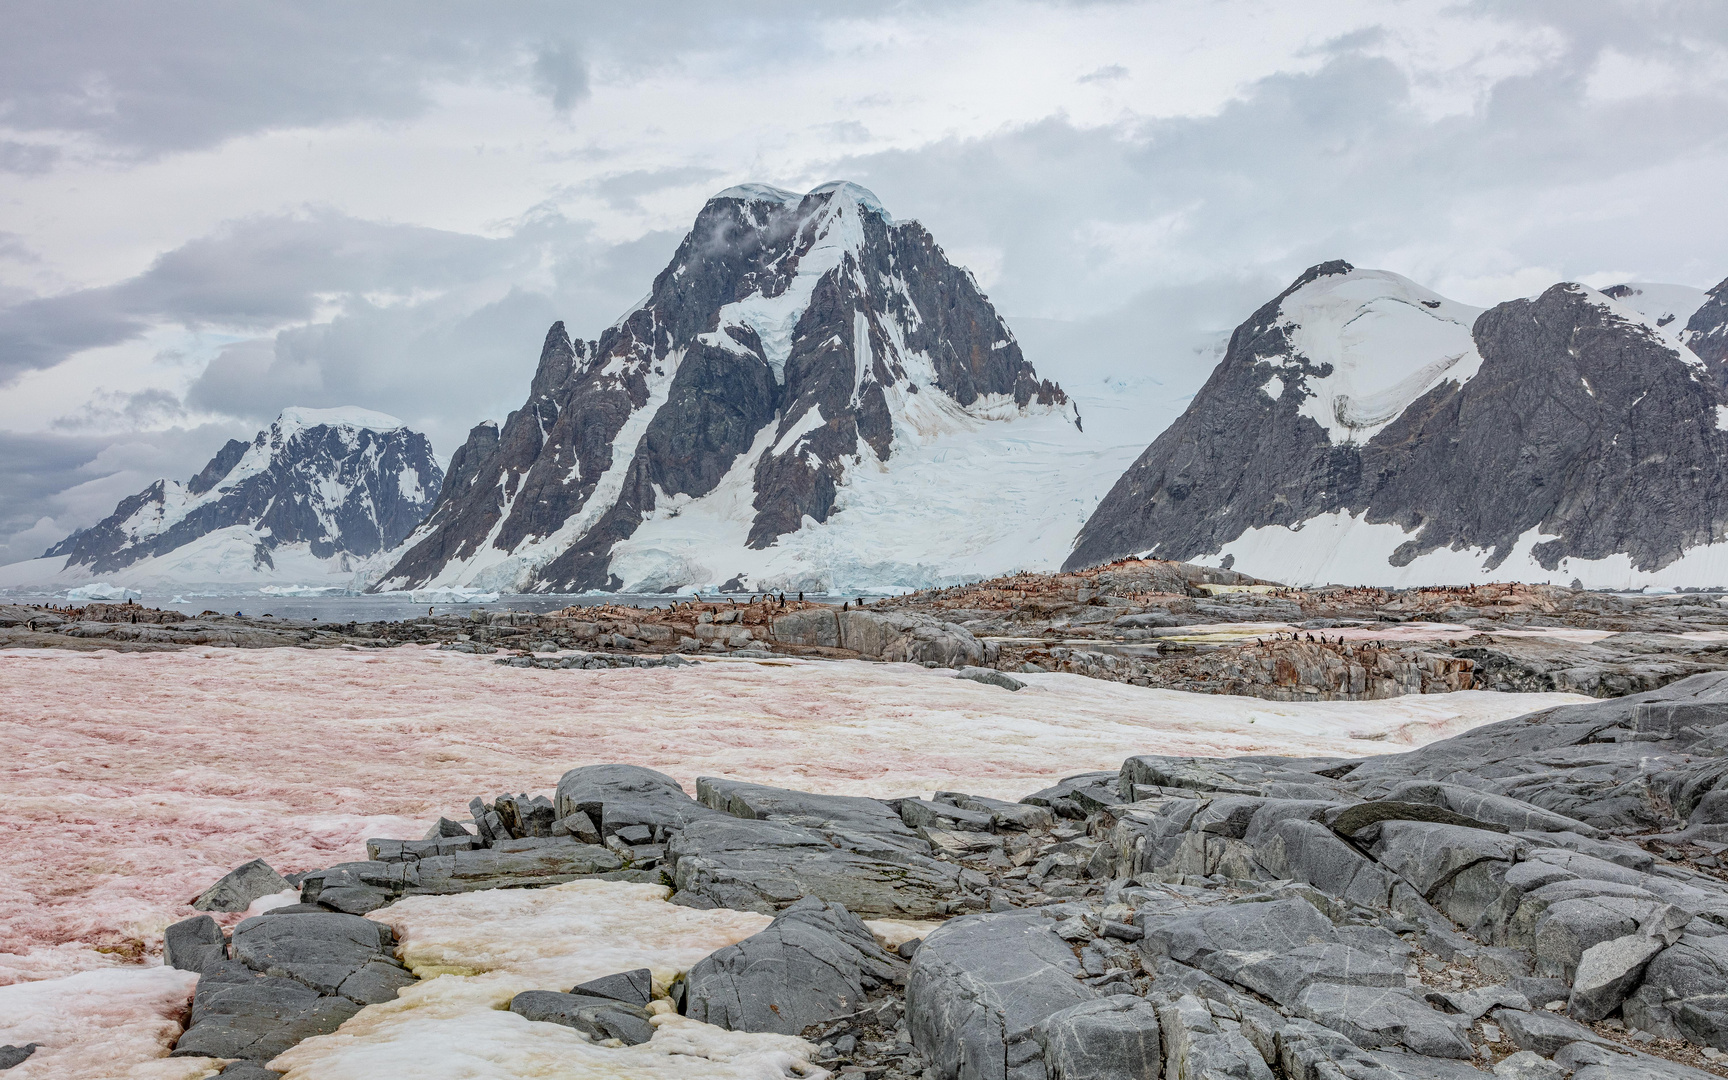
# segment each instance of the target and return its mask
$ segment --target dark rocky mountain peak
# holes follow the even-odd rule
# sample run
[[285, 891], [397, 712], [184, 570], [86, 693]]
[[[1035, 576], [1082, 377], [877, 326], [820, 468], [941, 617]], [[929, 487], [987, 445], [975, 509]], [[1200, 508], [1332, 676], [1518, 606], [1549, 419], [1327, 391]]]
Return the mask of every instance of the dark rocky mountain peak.
[[[1287, 580], [1406, 584], [1476, 579], [1471, 574], [1568, 579], [1574, 573], [1653, 573], [1728, 531], [1728, 433], [1719, 428], [1719, 395], [1710, 368], [1674, 334], [1629, 305], [1579, 284], [1559, 283], [1537, 296], [1478, 311], [1431, 294], [1395, 275], [1330, 263], [1313, 268], [1236, 330], [1226, 356], [1183, 416], [1124, 474], [1082, 530], [1068, 565], [1085, 566], [1141, 551], [1184, 561], [1229, 557], [1258, 574]], [[1687, 339], [1711, 325], [1702, 307], [1687, 325]]]
[[644, 300], [591, 342], [569, 340], [561, 323], [548, 333], [528, 403], [497, 428], [478, 427], [453, 462], [444, 497], [379, 588], [450, 584], [557, 591], [620, 588], [612, 555], [655, 511], [710, 496], [729, 475], [750, 492], [747, 505], [735, 511], [745, 548], [762, 550], [810, 522], [826, 522], [849, 470], [893, 458], [897, 438], [998, 413], [1073, 409], [1058, 386], [1040, 379], [969, 273], [953, 265], [921, 224], [893, 220], [868, 190], [840, 181], [801, 195], [754, 183], [728, 189], [710, 199]]
[[71, 535], [46, 554], [67, 556], [65, 569], [108, 575], [154, 557], [174, 556], [175, 565], [161, 576], [192, 582], [232, 581], [275, 568], [285, 548], [294, 547], [302, 557], [349, 566], [397, 545], [413, 531], [438, 496], [444, 479], [427, 438], [390, 417], [356, 408], [317, 410], [290, 407], [250, 442], [231, 440], [188, 482], [162, 479], [119, 503], [114, 513], [93, 527]]

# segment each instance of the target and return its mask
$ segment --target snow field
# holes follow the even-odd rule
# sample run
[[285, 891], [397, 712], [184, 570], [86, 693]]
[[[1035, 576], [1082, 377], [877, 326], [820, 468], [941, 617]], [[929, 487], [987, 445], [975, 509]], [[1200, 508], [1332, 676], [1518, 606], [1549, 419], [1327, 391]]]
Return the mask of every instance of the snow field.
[[460, 896], [408, 898], [372, 916], [397, 930], [401, 959], [426, 981], [405, 990], [396, 1001], [368, 1007], [333, 1034], [305, 1041], [272, 1062], [292, 1080], [367, 1080], [387, 1074], [429, 1079], [547, 1077], [595, 1080], [618, 1078], [736, 1078], [740, 1080], [780, 1080], [790, 1074], [824, 1075], [808, 1063], [814, 1047], [786, 1036], [733, 1033], [675, 1015], [658, 1018], [656, 1036], [647, 1044], [633, 1048], [599, 1047], [571, 1028], [527, 1021], [505, 1010], [511, 997], [527, 990], [567, 991], [578, 982], [644, 966], [653, 971], [657, 996], [672, 979], [715, 950], [751, 936], [770, 923], [768, 916], [724, 910], [698, 911], [667, 903], [668, 890], [660, 886], [587, 881], [539, 890], [505, 890]]
[[182, 1029], [180, 1015], [188, 1005], [197, 977], [191, 973], [155, 966], [88, 971], [65, 977], [0, 987], [0, 1043], [20, 1046], [33, 1042], [41, 1044], [33, 1055], [6, 1073], [9, 1080], [199, 1080], [220, 1065], [206, 1058], [169, 1059], [165, 1056]]
[[[1, 1016], [44, 1016], [37, 1028], [0, 1027], [0, 1041], [40, 1041], [60, 1048], [16, 1076], [194, 1078], [189, 1063], [160, 1060], [191, 981], [135, 961], [159, 952], [163, 928], [192, 914], [188, 901], [233, 866], [259, 856], [286, 873], [354, 859], [368, 836], [418, 838], [438, 814], [464, 818], [470, 797], [507, 791], [550, 792], [567, 768], [616, 760], [661, 769], [692, 789], [700, 774], [841, 794], [908, 795], [949, 788], [1015, 799], [1068, 774], [1117, 767], [1130, 753], [1309, 755], [1396, 752], [1487, 722], [1583, 697], [1470, 693], [1353, 703], [1283, 703], [1152, 690], [1058, 674], [1030, 676], [1017, 694], [911, 665], [721, 660], [686, 669], [548, 670], [499, 667], [485, 658], [409, 646], [385, 651], [191, 649], [169, 654], [0, 650], [0, 827], [11, 838], [0, 886]], [[553, 989], [633, 965], [669, 973], [763, 924], [761, 915], [691, 911], [656, 899], [653, 887], [607, 886], [603, 904], [581, 886], [408, 900], [378, 915], [402, 931], [410, 965], [456, 972], [364, 1013], [335, 1036], [294, 1050], [292, 1076], [780, 1077], [799, 1060], [795, 1048], [669, 1020], [650, 1045], [628, 1051], [576, 1046], [577, 1034], [496, 1011], [500, 993], [556, 975]], [[94, 1026], [122, 1033], [76, 1049], [65, 1040]], [[879, 922], [871, 927], [890, 943], [922, 932], [918, 928]], [[383, 1068], [418, 1047], [412, 1070]]]

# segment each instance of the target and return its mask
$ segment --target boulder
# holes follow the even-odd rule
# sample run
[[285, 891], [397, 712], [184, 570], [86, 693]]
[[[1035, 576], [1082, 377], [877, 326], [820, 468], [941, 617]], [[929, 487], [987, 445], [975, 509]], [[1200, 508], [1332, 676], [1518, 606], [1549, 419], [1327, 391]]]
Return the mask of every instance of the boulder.
[[962, 668], [956, 673], [956, 677], [1017, 692], [1025, 687], [1026, 683], [996, 669], [970, 666]]
[[642, 1007], [646, 1007], [652, 997], [652, 974], [650, 969], [640, 968], [610, 975], [579, 984], [571, 989], [570, 993], [604, 998]]
[[164, 965], [181, 970], [201, 972], [207, 964], [227, 960], [226, 940], [218, 924], [208, 914], [184, 920], [171, 925], [164, 931]]
[[1576, 969], [1567, 1009], [1569, 1015], [1582, 1021], [1592, 1022], [1603, 1019], [1616, 1011], [1644, 974], [1646, 966], [1664, 947], [1662, 942], [1644, 934], [1629, 934], [1593, 945], [1584, 951]]
[[1494, 1075], [1502, 1080], [1564, 1080], [1567, 1070], [1530, 1050], [1519, 1050], [1494, 1065]]
[[929, 847], [888, 803], [867, 797], [825, 795], [701, 776], [697, 781], [697, 797], [703, 806], [746, 820], [770, 820], [806, 828], [866, 850], [884, 845], [927, 853]]
[[1341, 941], [1331, 921], [1304, 899], [1292, 899], [1271, 902], [1236, 904], [1169, 919], [1148, 920], [1141, 948], [1152, 955], [1162, 954], [1224, 980], [1246, 986], [1281, 1004], [1292, 1004], [1311, 984], [1324, 981], [1363, 987], [1403, 987], [1407, 952], [1395, 938], [1388, 939], [1402, 951], [1367, 951]]
[[1312, 982], [1297, 996], [1292, 1007], [1294, 1013], [1340, 1032], [1360, 1046], [1368, 1049], [1401, 1046], [1423, 1056], [1469, 1060], [1474, 1056], [1474, 1050], [1463, 1034], [1468, 1024], [1432, 1008], [1405, 987], [1347, 985], [1334, 982]]
[[964, 809], [952, 804], [914, 798], [897, 800], [900, 817], [913, 830], [929, 828], [952, 831], [989, 833], [993, 829], [995, 817], [991, 812]]
[[1075, 979], [1080, 967], [1068, 945], [1054, 931], [1053, 922], [1034, 912], [969, 915], [947, 921], [927, 936], [914, 956], [906, 991], [907, 1022], [914, 1042], [939, 1080], [1002, 1080], [1032, 1076], [1042, 1069], [1043, 1050], [1036, 1038], [1036, 1025], [1069, 1006], [1098, 999], [1098, 993]]
[[21, 1046], [9, 1044], [0, 1045], [0, 1070], [10, 1069], [20, 1064], [32, 1055], [39, 1048], [40, 1044], [32, 1042]]
[[322, 994], [295, 979], [275, 977], [256, 972], [240, 962], [214, 964], [202, 974], [194, 996], [189, 1025], [178, 1041], [170, 1056], [241, 1058], [265, 1063], [306, 1038], [330, 1033], [358, 1012], [361, 1006], [345, 997]]
[[597, 827], [602, 837], [609, 837], [621, 828], [632, 825], [647, 825], [659, 836], [670, 830], [677, 830], [692, 822], [716, 817], [716, 812], [692, 800], [675, 780], [664, 774], [643, 767], [619, 764], [603, 764], [572, 769], [562, 776], [557, 786], [554, 811], [557, 818], [564, 819], [578, 812], [585, 813]]
[[1501, 1009], [1491, 1014], [1494, 1020], [1517, 1047], [1550, 1058], [1563, 1047], [1578, 1041], [1593, 1042], [1607, 1044], [1608, 1040], [1583, 1025], [1546, 1010], [1524, 1011]]
[[1046, 807], [1020, 802], [1010, 802], [957, 792], [937, 791], [935, 801], [947, 803], [961, 809], [990, 814], [993, 826], [999, 829], [1026, 830], [1051, 826], [1054, 822], [1054, 813]]
[[1052, 1014], [1036, 1025], [1033, 1035], [1042, 1049], [1047, 1080], [1159, 1080], [1162, 1063], [1159, 1016], [1153, 1004], [1132, 995], [1116, 995], [1099, 1000], [1079, 1003]]
[[790, 906], [763, 931], [708, 956], [692, 967], [685, 978], [685, 1011], [688, 1016], [729, 1030], [797, 1034], [811, 1025], [853, 1013], [863, 1006], [865, 990], [902, 977], [903, 962], [882, 950], [864, 924], [842, 906], [808, 898]]
[[1555, 1053], [1554, 1064], [1571, 1072], [1572, 1080], [1706, 1080], [1714, 1074], [1663, 1059], [1630, 1051], [1605, 1041], [1592, 1040], [1571, 1043]]
[[549, 991], [528, 991], [514, 995], [508, 1009], [530, 1021], [555, 1023], [581, 1031], [596, 1041], [616, 1039], [625, 1045], [638, 1045], [651, 1040], [654, 1030], [646, 1008], [606, 998]]
[[327, 913], [277, 917], [256, 917], [244, 920], [233, 931], [234, 958], [256, 972], [296, 981], [322, 994], [342, 996], [363, 1006], [395, 999], [397, 990], [417, 980], [387, 952], [394, 941], [388, 926], [349, 914]]
[[1237, 1030], [1230, 1030], [1221, 1025], [1204, 1002], [1193, 995], [1184, 995], [1157, 1007], [1165, 1059], [1165, 1072], [1169, 1080], [1273, 1080], [1273, 1074], [1259, 1050]]
[[553, 885], [622, 869], [624, 862], [618, 853], [600, 846], [553, 838], [546, 841], [506, 841], [493, 847], [418, 860], [404, 881], [405, 893], [441, 895], [495, 888]]
[[255, 859], [232, 870], [194, 899], [191, 906], [200, 911], [238, 912], [246, 910], [256, 899], [294, 888], [291, 884], [261, 859]]
[[716, 813], [714, 818], [690, 823], [665, 848], [676, 890], [675, 902], [689, 906], [730, 908], [770, 914], [806, 896], [841, 905], [863, 918], [930, 918], [948, 914], [970, 903], [983, 904], [963, 889], [957, 867], [887, 843], [869, 842], [863, 851], [839, 846], [817, 831], [772, 821], [747, 821]]

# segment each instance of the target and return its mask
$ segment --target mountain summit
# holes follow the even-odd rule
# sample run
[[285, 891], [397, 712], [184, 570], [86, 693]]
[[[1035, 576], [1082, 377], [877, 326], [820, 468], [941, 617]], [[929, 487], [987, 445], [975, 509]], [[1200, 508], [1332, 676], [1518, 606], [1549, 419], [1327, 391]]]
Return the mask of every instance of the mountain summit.
[[1184, 414], [1123, 475], [1082, 531], [1068, 565], [1081, 567], [1132, 553], [1241, 566], [1279, 581], [1404, 585], [1499, 580], [1571, 582], [1604, 588], [1716, 583], [1728, 528], [1728, 414], [1722, 395], [1726, 283], [1708, 294], [1672, 286], [1618, 286], [1603, 293], [1572, 282], [1483, 311], [1447, 300], [1397, 275], [1333, 262], [1313, 267], [1235, 330], [1226, 356]]
[[443, 477], [426, 437], [391, 417], [359, 408], [313, 409], [290, 407], [249, 442], [231, 439], [196, 476], [185, 482], [162, 479], [121, 502], [110, 517], [59, 542], [36, 561], [57, 580], [113, 576], [114, 580], [182, 584], [315, 580], [356, 572], [364, 560], [398, 545], [422, 519], [439, 493]]
[[[848, 588], [877, 583], [922, 584], [972, 573], [971, 557], [1002, 544], [1058, 561], [1079, 522], [1052, 449], [1079, 452], [1079, 416], [1061, 388], [1040, 378], [969, 273], [951, 263], [921, 224], [894, 220], [870, 191], [843, 181], [798, 194], [754, 183], [730, 188], [711, 198], [645, 298], [593, 341], [571, 340], [561, 322], [549, 329], [527, 402], [501, 425], [481, 424], [454, 457], [440, 502], [377, 588], [459, 585], [543, 591], [658, 590], [732, 582], [738, 588]], [[1049, 487], [1031, 494], [1017, 485], [1022, 477]]]

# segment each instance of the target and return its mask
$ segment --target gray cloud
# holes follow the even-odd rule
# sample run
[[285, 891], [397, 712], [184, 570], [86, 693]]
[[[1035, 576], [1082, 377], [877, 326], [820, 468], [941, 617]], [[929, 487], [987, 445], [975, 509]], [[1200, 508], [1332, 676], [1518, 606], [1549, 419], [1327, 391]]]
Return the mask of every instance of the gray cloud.
[[78, 351], [128, 341], [159, 322], [259, 330], [310, 318], [326, 295], [447, 288], [499, 272], [524, 253], [500, 241], [423, 227], [364, 221], [324, 209], [297, 215], [260, 216], [232, 223], [213, 236], [193, 240], [157, 258], [144, 273], [113, 285], [21, 302], [0, 310], [0, 386], [28, 370], [51, 367]]
[[1129, 72], [1127, 68], [1119, 64], [1113, 64], [1101, 67], [1085, 75], [1079, 77], [1076, 81], [1082, 84], [1104, 83], [1118, 80], [1127, 76]]
[[620, 210], [640, 209], [642, 196], [669, 189], [678, 188], [711, 180], [721, 175], [720, 170], [699, 166], [682, 166], [642, 170], [633, 170], [605, 176], [590, 183], [588, 187], [603, 198], [612, 208]]
[[[791, 0], [758, 3], [748, 15], [688, 0], [651, 5], [570, 5], [551, 0], [495, 5], [385, 0], [361, 4], [314, 0], [288, 5], [189, 2], [149, 5], [115, 5], [81, 0], [46, 5], [14, 5], [7, 11], [7, 33], [0, 36], [0, 116], [17, 132], [72, 132], [96, 141], [108, 154], [136, 157], [212, 146], [235, 137], [264, 131], [357, 121], [402, 121], [425, 113], [439, 84], [512, 83], [532, 86], [562, 113], [587, 96], [589, 54], [598, 49], [613, 67], [629, 74], [679, 62], [685, 47], [713, 48], [730, 40], [752, 39], [762, 64], [789, 48], [805, 49], [822, 14]], [[848, 14], [863, 16], [891, 5], [881, 0], [853, 4]], [[564, 27], [580, 34], [581, 44], [556, 32]]]
[[547, 95], [556, 111], [566, 113], [590, 94], [588, 70], [574, 44], [566, 41], [543, 45], [535, 58], [533, 66], [534, 83], [539, 90]]

